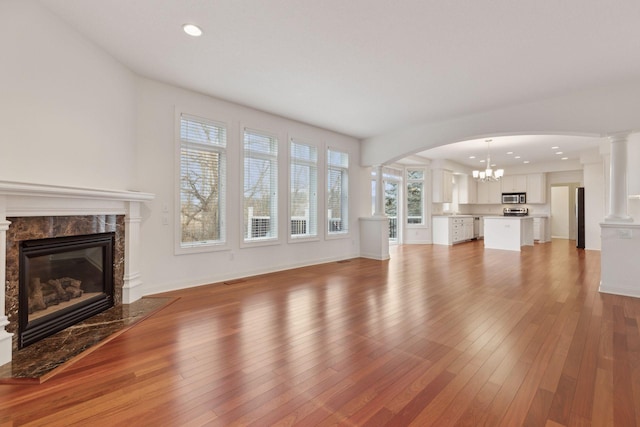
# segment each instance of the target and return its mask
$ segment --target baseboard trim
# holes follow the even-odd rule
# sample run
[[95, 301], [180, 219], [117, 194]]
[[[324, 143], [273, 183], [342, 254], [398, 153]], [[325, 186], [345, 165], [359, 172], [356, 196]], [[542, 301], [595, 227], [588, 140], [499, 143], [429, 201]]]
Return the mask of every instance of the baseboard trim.
[[599, 288], [599, 292], [604, 293], [637, 298], [640, 298], [640, 287], [636, 288], [627, 287], [623, 286], [617, 286], [609, 284], [604, 284], [601, 280]]

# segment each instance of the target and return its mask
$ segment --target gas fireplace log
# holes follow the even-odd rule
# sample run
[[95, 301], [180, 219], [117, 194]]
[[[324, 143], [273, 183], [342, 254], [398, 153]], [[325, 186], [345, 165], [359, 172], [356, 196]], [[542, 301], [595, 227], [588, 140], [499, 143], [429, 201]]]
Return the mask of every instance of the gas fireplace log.
[[80, 298], [83, 294], [81, 287], [82, 281], [68, 277], [64, 277], [59, 279], [52, 279], [42, 283], [41, 278], [37, 277], [30, 280], [29, 289], [28, 310], [30, 314], [36, 311], [45, 310], [48, 306], [57, 305], [63, 301], [68, 301], [74, 298]]
[[67, 294], [72, 298], [76, 298], [82, 296], [83, 291], [80, 287], [82, 282], [79, 280], [67, 277], [63, 277], [65, 278], [58, 279]]
[[77, 298], [82, 296], [84, 290], [76, 288], [72, 287], [68, 287], [65, 291], [70, 298]]
[[44, 297], [42, 290], [42, 284], [39, 278], [32, 278], [29, 284], [29, 290], [30, 288], [29, 297], [29, 313], [33, 313], [35, 311], [47, 309], [47, 305], [45, 304]]
[[58, 305], [60, 302], [59, 298], [56, 292], [52, 292], [48, 293], [44, 293], [44, 301], [47, 307], [54, 305]]
[[70, 297], [63, 287], [60, 280], [57, 280], [53, 279], [48, 281], [48, 283], [55, 291], [60, 301], [69, 301]]

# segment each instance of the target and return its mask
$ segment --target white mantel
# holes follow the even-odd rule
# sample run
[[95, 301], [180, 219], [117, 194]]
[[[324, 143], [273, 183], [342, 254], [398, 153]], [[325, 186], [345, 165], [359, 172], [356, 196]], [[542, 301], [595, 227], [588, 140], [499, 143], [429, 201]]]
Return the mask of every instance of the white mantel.
[[39, 184], [4, 181], [0, 181], [0, 277], [2, 290], [0, 294], [0, 366], [11, 361], [12, 347], [12, 335], [5, 330], [8, 320], [5, 310], [6, 256], [6, 233], [11, 225], [7, 217], [94, 215], [125, 215], [125, 263], [122, 302], [128, 304], [143, 296], [141, 279], [139, 271], [140, 225], [141, 220], [140, 209], [141, 203], [152, 200], [155, 195], [135, 191], [113, 190]]

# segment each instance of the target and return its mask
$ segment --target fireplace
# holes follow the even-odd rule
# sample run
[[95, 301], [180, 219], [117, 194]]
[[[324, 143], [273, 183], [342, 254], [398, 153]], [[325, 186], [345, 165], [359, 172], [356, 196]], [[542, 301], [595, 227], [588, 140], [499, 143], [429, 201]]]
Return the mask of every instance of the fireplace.
[[22, 348], [109, 308], [114, 305], [114, 271], [113, 267], [115, 232], [108, 233], [27, 240], [19, 244], [19, 310], [18, 347]]
[[[121, 215], [80, 215], [76, 216], [7, 217], [12, 226], [6, 231], [6, 271], [5, 275], [6, 305], [9, 323], [5, 329], [12, 334], [12, 348], [14, 352], [44, 337], [57, 328], [46, 324], [54, 317], [63, 316], [52, 324], [60, 321], [69, 326], [84, 319], [85, 310], [90, 312], [87, 317], [106, 307], [122, 305], [125, 273], [125, 217]], [[72, 310], [81, 309], [72, 315], [68, 306], [79, 304]], [[69, 301], [64, 301], [63, 292], [69, 296]], [[32, 294], [29, 304], [30, 287]]]
[[[44, 318], [49, 316], [49, 311], [35, 310], [32, 303], [32, 313], [29, 313], [28, 295], [26, 302], [20, 302], [20, 274], [24, 276], [25, 284], [32, 281], [26, 277], [37, 278], [53, 287], [71, 294], [80, 294], [69, 287], [88, 286], [82, 289], [82, 296], [90, 300], [81, 304], [93, 305], [112, 304], [117, 307], [122, 304], [130, 304], [143, 296], [145, 292], [140, 271], [140, 243], [144, 204], [154, 198], [153, 194], [134, 191], [111, 190], [42, 184], [13, 182], [0, 180], [0, 366], [10, 362], [21, 346], [29, 342], [28, 335], [39, 328]], [[97, 249], [80, 248], [72, 250], [64, 249], [48, 249], [42, 254], [26, 254], [27, 270], [23, 270], [20, 256], [21, 242], [65, 238], [64, 242], [75, 242], [76, 236], [104, 235], [110, 233], [112, 249], [107, 249], [108, 243], [97, 243]], [[98, 279], [74, 278], [72, 273], [65, 271], [65, 263], [71, 263], [72, 258], [78, 258], [84, 263], [90, 265]], [[64, 269], [60, 277], [47, 278], [32, 272], [38, 270]], [[85, 281], [103, 281], [104, 289], [93, 295], [94, 290]], [[51, 308], [66, 316], [68, 301], [63, 301]], [[105, 257], [112, 255], [112, 269], [105, 269]], [[52, 265], [42, 267], [41, 256], [53, 261]], [[27, 338], [22, 344], [21, 329], [27, 330]], [[102, 270], [97, 260], [102, 260], [103, 275], [96, 273]], [[83, 300], [79, 297], [69, 299], [75, 303]], [[29, 251], [29, 243], [21, 249]], [[82, 307], [81, 312], [93, 307]], [[87, 249], [86, 253], [74, 251]], [[21, 304], [26, 310], [20, 310]], [[104, 275], [111, 274], [111, 279]]]

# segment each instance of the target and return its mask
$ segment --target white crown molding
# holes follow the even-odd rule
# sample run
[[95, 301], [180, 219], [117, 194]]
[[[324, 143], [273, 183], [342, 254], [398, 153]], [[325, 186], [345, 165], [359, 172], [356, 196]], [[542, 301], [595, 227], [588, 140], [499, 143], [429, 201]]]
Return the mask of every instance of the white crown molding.
[[91, 199], [98, 200], [129, 201], [147, 201], [151, 200], [155, 197], [153, 194], [127, 190], [113, 190], [51, 185], [26, 183], [7, 181], [0, 181], [0, 195], [21, 196], [49, 197]]

